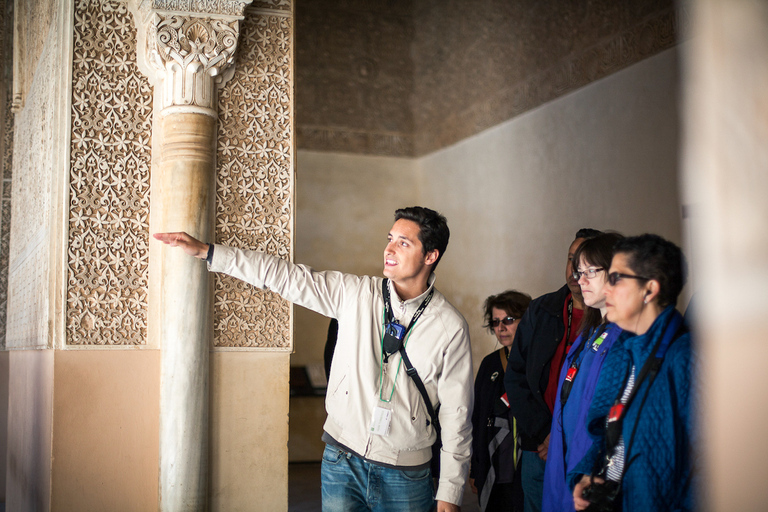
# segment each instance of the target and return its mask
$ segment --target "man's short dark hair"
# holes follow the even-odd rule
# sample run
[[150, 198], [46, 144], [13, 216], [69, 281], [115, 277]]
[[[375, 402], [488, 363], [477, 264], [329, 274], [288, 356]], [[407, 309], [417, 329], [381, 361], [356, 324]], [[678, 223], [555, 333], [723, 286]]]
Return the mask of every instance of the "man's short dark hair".
[[592, 238], [602, 234], [603, 232], [595, 229], [589, 228], [582, 228], [577, 231], [575, 235], [574, 240], [581, 238], [586, 239]]
[[426, 208], [418, 206], [396, 209], [395, 216], [395, 221], [402, 219], [413, 221], [419, 225], [419, 240], [422, 245], [424, 255], [434, 250], [438, 250], [438, 257], [434, 264], [432, 264], [431, 271], [435, 270], [447, 247], [450, 235], [446, 218], [436, 211]]

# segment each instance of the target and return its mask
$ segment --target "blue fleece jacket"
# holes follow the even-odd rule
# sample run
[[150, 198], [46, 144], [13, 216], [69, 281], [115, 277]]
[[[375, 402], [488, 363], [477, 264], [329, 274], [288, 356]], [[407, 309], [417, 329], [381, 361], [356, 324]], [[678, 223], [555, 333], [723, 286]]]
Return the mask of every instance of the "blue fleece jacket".
[[[624, 476], [621, 487], [622, 510], [626, 512], [671, 511], [694, 510], [694, 502], [692, 449], [694, 421], [693, 355], [690, 336], [686, 331], [670, 345], [657, 376], [650, 386], [648, 377], [641, 383], [636, 396], [626, 413], [622, 428], [626, 448]], [[647, 332], [641, 335], [619, 340], [614, 344], [605, 361], [587, 418], [587, 427], [594, 443], [576, 468], [567, 475], [571, 490], [584, 474], [590, 474], [605, 448], [606, 417], [616, 398], [623, 392], [632, 367], [639, 373], [647, 358], [651, 357], [654, 346], [673, 316], [680, 316], [673, 306], [669, 306], [658, 317]], [[641, 408], [646, 393], [648, 397]]]
[[[574, 511], [572, 492], [566, 482], [566, 476], [581, 460], [592, 444], [592, 439], [586, 429], [587, 416], [605, 358], [615, 341], [628, 335], [613, 323], [593, 331], [586, 341], [580, 336], [574, 343], [568, 353], [559, 377], [544, 479], [543, 512], [561, 512]], [[578, 370], [574, 378], [570, 394], [565, 406], [561, 406], [561, 393], [566, 376], [575, 359]]]

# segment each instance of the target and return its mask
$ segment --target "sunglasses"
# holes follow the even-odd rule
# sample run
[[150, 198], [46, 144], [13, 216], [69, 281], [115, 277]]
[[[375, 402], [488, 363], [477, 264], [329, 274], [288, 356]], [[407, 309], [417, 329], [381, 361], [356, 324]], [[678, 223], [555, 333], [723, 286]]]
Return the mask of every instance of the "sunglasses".
[[494, 328], [498, 327], [500, 323], [502, 323], [506, 326], [509, 326], [513, 324], [517, 319], [511, 316], [508, 316], [502, 319], [492, 319], [490, 322], [490, 328]]
[[634, 275], [625, 274], [617, 272], [613, 272], [608, 274], [608, 281], [611, 286], [615, 286], [620, 280], [625, 279], [634, 279], [639, 280], [646, 281], [650, 280], [650, 278]]

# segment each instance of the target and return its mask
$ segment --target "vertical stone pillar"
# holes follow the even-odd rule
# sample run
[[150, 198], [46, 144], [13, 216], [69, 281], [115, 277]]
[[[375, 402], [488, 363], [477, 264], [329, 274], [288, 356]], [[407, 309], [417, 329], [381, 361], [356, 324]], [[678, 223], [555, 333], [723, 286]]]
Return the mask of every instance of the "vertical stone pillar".
[[768, 3], [750, 0], [700, 0], [682, 3], [691, 7], [690, 42], [684, 47], [685, 107], [683, 185], [684, 199], [689, 208], [692, 231], [691, 256], [698, 281], [694, 290], [695, 334], [701, 363], [696, 367], [699, 422], [696, 470], [700, 477], [697, 509], [705, 511], [767, 510], [768, 490], [764, 479], [768, 446], [764, 428], [768, 420], [768, 391], [757, 376], [764, 375], [768, 351], [768, 321], [764, 296], [768, 283], [768, 86]]
[[[214, 187], [217, 108], [217, 87], [223, 83], [234, 60], [243, 8], [251, 0], [206, 2], [191, 0], [183, 5], [194, 12], [176, 12], [171, 10], [178, 2], [155, 0], [149, 8], [141, 8], [139, 14], [139, 54], [146, 59], [143, 68], [150, 76], [155, 92], [150, 228], [152, 232], [185, 231], [202, 240], [212, 240], [215, 193]], [[208, 409], [209, 349], [212, 336], [211, 315], [211, 285], [205, 264], [178, 251], [161, 248], [150, 253], [157, 261], [150, 264], [150, 299], [150, 335], [161, 349], [159, 508], [163, 511], [193, 511], [206, 509], [208, 473]]]

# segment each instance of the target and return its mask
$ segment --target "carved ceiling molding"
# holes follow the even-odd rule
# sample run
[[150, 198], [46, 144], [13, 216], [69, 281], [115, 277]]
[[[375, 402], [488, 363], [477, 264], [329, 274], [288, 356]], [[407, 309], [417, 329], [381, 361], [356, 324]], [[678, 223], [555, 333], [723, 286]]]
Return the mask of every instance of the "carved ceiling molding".
[[676, 45], [680, 33], [678, 16], [674, 8], [669, 8], [618, 34], [593, 46], [573, 54], [543, 71], [523, 78], [507, 87], [494, 92], [482, 100], [460, 110], [455, 110], [439, 121], [430, 116], [417, 118], [417, 131], [414, 141], [414, 156], [420, 156], [446, 147], [526, 112], [630, 66]]
[[[293, 243], [293, 97], [293, 18], [282, 14], [268, 14], [250, 7], [242, 24], [237, 64], [233, 77], [219, 92], [219, 111], [216, 190], [216, 241], [222, 244], [261, 250], [285, 259], [291, 259]], [[274, 293], [258, 289], [228, 276], [216, 274], [214, 301], [214, 346], [219, 349], [255, 349], [289, 351], [292, 347], [290, 304]]]
[[473, 3], [436, 0], [372, 2], [361, 0], [318, 0], [297, 3], [297, 142], [300, 149], [343, 152], [401, 157], [418, 157], [449, 146], [677, 45], [688, 15], [671, 0], [645, 0], [634, 2], [616, 2], [612, 0], [578, 0], [566, 2], [483, 0]]

